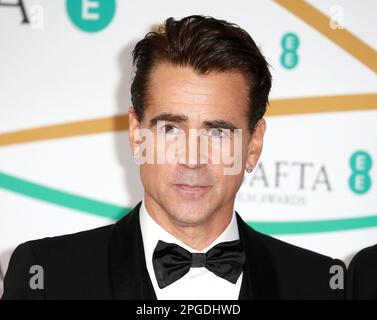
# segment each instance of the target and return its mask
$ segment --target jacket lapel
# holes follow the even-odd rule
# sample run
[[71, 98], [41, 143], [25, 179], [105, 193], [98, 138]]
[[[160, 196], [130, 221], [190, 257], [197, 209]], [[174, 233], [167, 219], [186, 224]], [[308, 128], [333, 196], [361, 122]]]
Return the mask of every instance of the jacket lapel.
[[245, 223], [237, 212], [236, 213], [240, 239], [246, 254], [246, 261], [243, 272], [243, 277], [239, 296], [239, 300], [266, 300], [270, 299], [274, 300], [279, 299], [279, 288], [274, 265], [262, 240], [258, 232], [257, 232]]
[[139, 220], [139, 210], [142, 202], [139, 202], [131, 212], [113, 225], [109, 245], [109, 268], [113, 299], [153, 300], [157, 299], [146, 265], [144, 250]]

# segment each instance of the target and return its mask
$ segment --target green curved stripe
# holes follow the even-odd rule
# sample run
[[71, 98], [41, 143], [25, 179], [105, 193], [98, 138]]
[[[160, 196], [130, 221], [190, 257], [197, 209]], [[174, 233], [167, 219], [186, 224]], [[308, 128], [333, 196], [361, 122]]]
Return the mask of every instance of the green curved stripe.
[[103, 217], [113, 219], [118, 219], [128, 212], [129, 208], [119, 206], [96, 200], [74, 194], [51, 188], [31, 182], [0, 172], [0, 188], [30, 197], [39, 200], [69, 208]]
[[[0, 188], [39, 200], [84, 212], [111, 219], [116, 220], [128, 213], [132, 208], [120, 206], [96, 200], [55, 189], [31, 182], [0, 172]], [[361, 217], [341, 219], [305, 221], [291, 221], [293, 222], [281, 221], [268, 222], [262, 221], [247, 221], [248, 224], [257, 230], [264, 233], [273, 235], [296, 234], [327, 232], [357, 229], [373, 227], [377, 227], [377, 215]]]
[[257, 230], [263, 233], [278, 235], [291, 234], [298, 234], [315, 233], [324, 232], [341, 231], [373, 227], [377, 226], [377, 215], [369, 216], [353, 218], [322, 220], [313, 220], [286, 222], [288, 221], [260, 222], [261, 221], [255, 222], [249, 221], [248, 224]]

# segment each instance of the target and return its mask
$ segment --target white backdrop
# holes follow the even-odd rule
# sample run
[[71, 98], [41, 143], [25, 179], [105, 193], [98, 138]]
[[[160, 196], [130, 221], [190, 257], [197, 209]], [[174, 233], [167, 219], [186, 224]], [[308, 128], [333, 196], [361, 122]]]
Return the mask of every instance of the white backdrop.
[[[75, 232], [114, 222], [126, 208], [132, 207], [143, 198], [137, 167], [130, 156], [126, 124], [118, 131], [113, 130], [111, 123], [122, 123], [123, 118], [113, 118], [126, 114], [130, 105], [131, 51], [135, 43], [149, 31], [168, 17], [180, 18], [192, 14], [210, 15], [237, 23], [250, 33], [272, 66], [273, 84], [263, 153], [257, 169], [246, 176], [237, 198], [236, 210], [255, 228], [289, 242], [348, 262], [357, 251], [366, 246], [377, 243], [377, 97], [376, 58], [377, 2], [372, 0], [357, 1], [345, 0], [332, 1], [310, 0], [301, 8], [285, 6], [286, 1], [204, 1], [192, 0], [188, 3], [166, 0], [157, 2], [142, 0], [85, 0], [89, 7], [84, 15], [82, 0], [65, 1], [23, 0], [26, 18], [19, 6], [4, 5], [18, 2], [2, 0], [0, 6], [0, 278], [5, 274], [11, 252], [18, 244], [27, 240]], [[309, 22], [318, 14], [328, 17], [324, 27]], [[75, 122], [93, 120], [90, 125]]]

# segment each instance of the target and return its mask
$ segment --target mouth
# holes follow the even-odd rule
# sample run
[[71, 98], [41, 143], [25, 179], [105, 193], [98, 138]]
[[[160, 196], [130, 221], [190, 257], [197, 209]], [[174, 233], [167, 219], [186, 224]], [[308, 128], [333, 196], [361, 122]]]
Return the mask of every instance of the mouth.
[[175, 188], [181, 192], [195, 194], [199, 194], [204, 193], [209, 190], [209, 189], [211, 186], [191, 185], [185, 184], [174, 184]]

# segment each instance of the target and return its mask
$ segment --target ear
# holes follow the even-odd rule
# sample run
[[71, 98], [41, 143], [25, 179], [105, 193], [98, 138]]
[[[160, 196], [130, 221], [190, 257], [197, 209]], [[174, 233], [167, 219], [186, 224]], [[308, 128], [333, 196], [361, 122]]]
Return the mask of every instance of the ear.
[[263, 145], [263, 140], [266, 128], [266, 122], [264, 118], [261, 118], [256, 125], [256, 126], [253, 133], [250, 137], [248, 144], [247, 151], [247, 156], [245, 165], [245, 169], [254, 169], [257, 164], [258, 161], [262, 151]]
[[129, 109], [129, 140], [131, 148], [131, 150], [134, 156], [138, 154], [140, 142], [142, 142], [138, 138], [139, 130], [141, 126], [141, 125], [136, 114], [135, 110], [133, 106], [132, 105]]

